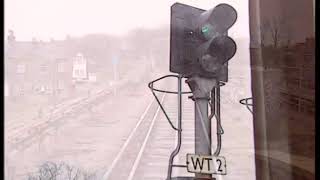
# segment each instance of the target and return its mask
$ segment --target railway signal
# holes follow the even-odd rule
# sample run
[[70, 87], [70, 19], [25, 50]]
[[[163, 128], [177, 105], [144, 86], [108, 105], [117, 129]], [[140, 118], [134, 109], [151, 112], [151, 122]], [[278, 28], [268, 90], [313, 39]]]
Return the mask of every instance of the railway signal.
[[[212, 179], [212, 174], [217, 174], [226, 175], [226, 162], [224, 157], [219, 156], [221, 148], [221, 135], [223, 132], [221, 125], [220, 112], [220, 89], [221, 81], [228, 82], [228, 61], [236, 54], [236, 44], [234, 40], [228, 36], [228, 30], [235, 22], [237, 18], [237, 12], [232, 6], [225, 4], [220, 4], [213, 8], [207, 11], [183, 4], [179, 3], [175, 3], [171, 8], [170, 50], [170, 72], [178, 73], [183, 77], [188, 78], [186, 82], [189, 86], [192, 92], [195, 106], [195, 154], [188, 154], [186, 163], [188, 172], [195, 173], [194, 179]], [[215, 115], [217, 122], [217, 143], [216, 150], [212, 156], [211, 118]], [[171, 170], [173, 166], [170, 160], [167, 180], [171, 178]], [[208, 115], [208, 103], [211, 107], [211, 116]], [[207, 167], [198, 164], [207, 160]], [[179, 179], [185, 179], [182, 177], [176, 177]]]
[[179, 3], [175, 3], [171, 8], [171, 21], [170, 44], [170, 71], [176, 73], [182, 74], [186, 77], [190, 77], [194, 75], [198, 75], [202, 77], [215, 78], [221, 81], [227, 81], [228, 66], [227, 61], [233, 57], [236, 51], [236, 44], [233, 39], [228, 36], [228, 30], [235, 22], [237, 18], [237, 12], [232, 6], [225, 4], [220, 4], [215, 7], [207, 11], [183, 4]]
[[[225, 4], [220, 4], [213, 8], [207, 11], [180, 3], [176, 3], [171, 6], [170, 48], [170, 71], [179, 75], [166, 75], [151, 82], [147, 85], [151, 90], [171, 126], [177, 133], [178, 140], [175, 148], [170, 156], [167, 176], [167, 180], [171, 180], [175, 179], [184, 180], [212, 179], [212, 174], [226, 175], [226, 161], [224, 157], [219, 156], [221, 148], [221, 136], [223, 132], [220, 115], [220, 87], [228, 81], [228, 61], [236, 54], [236, 44], [233, 39], [228, 36], [228, 30], [235, 22], [237, 18], [237, 12], [232, 6]], [[182, 117], [182, 106], [181, 104], [182, 94], [193, 93], [191, 97], [194, 101], [195, 108], [195, 154], [187, 154], [187, 160], [186, 164], [174, 164], [174, 159], [179, 152], [181, 147]], [[178, 94], [178, 125], [175, 127], [166, 113], [155, 93], [155, 91], [166, 93]], [[157, 89], [153, 87], [153, 83], [168, 77], [176, 77], [178, 80], [178, 91], [176, 92]], [[217, 143], [216, 150], [212, 156], [211, 120], [215, 116], [217, 125]], [[195, 173], [195, 177], [176, 177], [172, 178], [172, 171], [173, 167], [187, 168], [188, 172]], [[186, 82], [189, 86], [192, 92], [182, 92], [182, 78], [187, 78]], [[209, 111], [208, 104], [210, 104], [211, 115], [208, 115]]]

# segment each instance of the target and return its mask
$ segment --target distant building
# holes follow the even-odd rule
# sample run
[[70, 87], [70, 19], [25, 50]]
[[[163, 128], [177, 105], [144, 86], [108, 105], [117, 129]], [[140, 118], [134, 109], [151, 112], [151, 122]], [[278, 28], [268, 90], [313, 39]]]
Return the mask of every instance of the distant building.
[[280, 93], [281, 97], [280, 101], [294, 111], [309, 114], [314, 114], [315, 110], [315, 68], [315, 39], [307, 39], [305, 43], [299, 43], [292, 47], [287, 48], [283, 57], [283, 63], [281, 66], [282, 71], [283, 71], [285, 83], [283, 83], [280, 89]]
[[265, 60], [264, 64], [265, 68], [265, 80], [266, 84], [265, 87], [268, 99], [273, 99], [284, 108], [299, 113], [313, 114], [315, 111], [315, 69], [314, 71], [315, 63], [315, 43], [314, 39], [306, 39], [305, 43], [300, 43], [287, 47], [275, 48], [270, 46], [262, 48], [262, 55]]
[[89, 73], [88, 76], [89, 81], [92, 82], [96, 82], [97, 80], [97, 78], [96, 73]]
[[76, 82], [80, 81], [84, 81], [88, 79], [87, 63], [87, 59], [80, 53], [78, 53], [76, 57], [73, 59], [72, 76], [73, 80]]
[[15, 38], [14, 31], [13, 30], [9, 30], [9, 34], [7, 38], [7, 41], [10, 43], [15, 42], [16, 36]]
[[4, 96], [7, 97], [9, 96], [9, 86], [7, 82], [8, 81], [5, 81], [4, 90]]
[[65, 47], [60, 43], [47, 43], [37, 44], [30, 42], [16, 42], [8, 48], [5, 57], [5, 73], [6, 79], [10, 82], [10, 86], [8, 94], [13, 97], [26, 95], [47, 94], [56, 94], [64, 92], [66, 94], [72, 85], [72, 65], [71, 56], [65, 51]]

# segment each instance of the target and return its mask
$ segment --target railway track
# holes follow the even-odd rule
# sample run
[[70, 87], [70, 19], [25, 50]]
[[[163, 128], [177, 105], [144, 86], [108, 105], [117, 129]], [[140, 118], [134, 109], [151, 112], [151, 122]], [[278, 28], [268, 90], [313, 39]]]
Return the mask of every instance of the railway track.
[[[104, 169], [107, 171], [99, 173], [100, 179], [107, 180], [116, 180], [120, 179], [135, 180], [141, 179], [148, 180], [162, 180], [166, 178], [170, 153], [174, 150], [177, 139], [177, 133], [170, 126], [156, 101], [152, 101], [148, 106], [135, 127], [118, 153], [110, 164]], [[193, 101], [188, 99], [186, 96], [183, 96], [183, 123], [183, 133], [181, 151], [175, 159], [175, 164], [185, 164], [185, 154], [187, 153], [194, 152], [194, 137], [193, 128], [194, 124], [193, 117]], [[177, 95], [165, 95], [161, 94], [159, 98], [173, 123], [177, 122]], [[193, 176], [185, 170], [175, 168], [173, 172], [173, 176], [177, 174], [187, 176]]]
[[74, 115], [78, 112], [82, 110], [90, 108], [92, 104], [97, 103], [111, 92], [107, 91], [108, 90], [103, 90], [89, 97], [80, 98], [74, 101], [69, 102], [61, 105], [56, 109], [50, 113], [46, 114], [44, 117], [33, 123], [28, 124], [28, 126], [25, 126], [7, 134], [6, 135], [6, 144], [8, 148], [11, 151], [15, 150], [16, 151], [23, 149], [32, 145], [34, 141], [38, 138], [38, 136], [44, 133], [49, 129], [58, 125], [59, 121], [65, 119], [63, 118], [69, 117]]
[[[127, 180], [137, 180], [141, 179], [152, 180], [160, 180], [166, 179], [167, 172], [168, 168], [169, 157], [171, 153], [174, 149], [176, 145], [177, 139], [177, 135], [176, 131], [173, 131], [166, 120], [165, 116], [163, 114], [158, 117], [153, 130], [150, 134], [149, 139], [145, 146], [141, 151], [144, 154], [137, 161], [139, 162], [136, 166], [131, 169], [131, 175]], [[181, 149], [179, 153], [174, 160], [174, 164], [186, 165], [185, 154], [194, 152], [194, 137], [193, 102], [189, 100], [184, 96], [182, 105], [183, 107], [182, 112], [183, 110], [182, 135], [182, 142]], [[164, 102], [164, 106], [169, 116], [175, 122], [177, 122], [177, 99], [175, 95], [171, 97], [167, 96], [168, 99]], [[177, 176], [192, 176], [194, 175], [187, 172], [186, 168], [174, 168], [173, 170], [172, 177]]]
[[[177, 133], [173, 130], [156, 102], [153, 102], [146, 110], [136, 127], [115, 157], [98, 177], [103, 180], [116, 180], [120, 179], [125, 180], [162, 180], [167, 179], [167, 175], [169, 159], [171, 153], [175, 148], [177, 140]], [[218, 175], [213, 175], [217, 180], [246, 179], [255, 179], [255, 172], [252, 133], [250, 129], [252, 124], [250, 120], [251, 114], [244, 108], [240, 110], [241, 105], [236, 100], [230, 101], [229, 95], [233, 93], [234, 88], [222, 89], [222, 122], [225, 132], [222, 138], [223, 139], [221, 155], [225, 157], [227, 162], [227, 170], [228, 174], [226, 176]], [[194, 145], [194, 102], [185, 95], [182, 96], [182, 141], [180, 151], [174, 160], [173, 164], [186, 165], [186, 154], [195, 152]], [[168, 115], [176, 127], [178, 116], [178, 99], [176, 95], [168, 95], [162, 96], [158, 95]], [[172, 173], [172, 177], [194, 177], [194, 173], [188, 173], [186, 167], [174, 167]], [[212, 122], [212, 152], [214, 152], [216, 147], [216, 123], [214, 119]], [[183, 84], [183, 91], [187, 91], [187, 85]]]
[[49, 119], [50, 117], [50, 115], [59, 113], [62, 110], [73, 104], [85, 99], [85, 98], [81, 97], [83, 98], [77, 98], [70, 101], [64, 102], [61, 103], [56, 105], [54, 109], [52, 106], [48, 111], [42, 118], [36, 117], [35, 117], [29, 120], [33, 122], [31, 122], [27, 125], [20, 121], [10, 121], [6, 123], [6, 135], [9, 142], [13, 139], [17, 137], [20, 133], [29, 129], [37, 124], [38, 124], [42, 123], [43, 119]]
[[[101, 171], [97, 172], [98, 179], [107, 180], [142, 180], [161, 180], [166, 179], [168, 167], [169, 157], [174, 148], [177, 141], [177, 133], [170, 126], [156, 101], [154, 100], [148, 104], [134, 128], [133, 128], [124, 142], [112, 159], [107, 158]], [[249, 127], [246, 121], [240, 120], [241, 110], [235, 109], [233, 104], [226, 102], [226, 98], [221, 99], [225, 105], [221, 107], [224, 112], [223, 117], [223, 124], [227, 133], [223, 136], [224, 142], [222, 155], [227, 157], [228, 175], [221, 178], [225, 180], [233, 179], [237, 177], [241, 179], [253, 179], [254, 175], [253, 157], [251, 151], [251, 146], [249, 136], [251, 132], [243, 131], [238, 131]], [[182, 143], [180, 152], [175, 159], [174, 164], [186, 165], [186, 153], [194, 153], [194, 104], [192, 100], [187, 98], [187, 95], [183, 95], [182, 102]], [[88, 108], [93, 103], [102, 100], [103, 93], [70, 106], [62, 114], [66, 115], [60, 118], [58, 114], [51, 119], [61, 120], [66, 116], [74, 114]], [[159, 99], [162, 103], [168, 115], [175, 125], [177, 122], [177, 95], [168, 95], [158, 94]], [[194, 176], [194, 174], [188, 173], [186, 168], [173, 168], [172, 177], [181, 176]], [[172, 87], [169, 83], [161, 87]], [[46, 127], [44, 125], [44, 130], [53, 125], [51, 124]], [[212, 129], [215, 129], [215, 123], [212, 123]], [[213, 147], [215, 144], [215, 137], [213, 137]], [[239, 133], [245, 135], [240, 138]], [[245, 108], [243, 112], [249, 113]], [[186, 89], [185, 83], [182, 89]], [[23, 143], [19, 147], [24, 148]], [[14, 148], [18, 149], [18, 145]], [[218, 180], [222, 177], [217, 177]], [[226, 94], [231, 93], [222, 92]]]

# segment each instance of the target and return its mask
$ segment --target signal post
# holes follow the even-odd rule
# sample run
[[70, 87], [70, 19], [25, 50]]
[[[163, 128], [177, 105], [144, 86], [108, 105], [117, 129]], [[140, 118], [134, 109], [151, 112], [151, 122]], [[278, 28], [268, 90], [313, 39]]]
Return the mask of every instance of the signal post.
[[[195, 154], [204, 155], [211, 155], [211, 147], [212, 143], [211, 138], [211, 120], [208, 116], [208, 106], [210, 98], [210, 93], [213, 88], [218, 85], [216, 79], [208, 79], [195, 76], [188, 79], [187, 82], [189, 86], [193, 93], [192, 99], [194, 100], [195, 108]], [[201, 178], [212, 179], [211, 174], [206, 174], [196, 173], [195, 176], [197, 178]], [[211, 163], [208, 159], [206, 163]]]

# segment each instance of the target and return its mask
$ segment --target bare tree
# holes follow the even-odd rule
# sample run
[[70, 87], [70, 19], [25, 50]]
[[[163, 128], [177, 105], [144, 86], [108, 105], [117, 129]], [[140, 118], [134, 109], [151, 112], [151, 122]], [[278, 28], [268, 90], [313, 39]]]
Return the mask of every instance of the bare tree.
[[89, 172], [87, 171], [83, 171], [82, 176], [83, 174], [83, 180], [97, 180], [96, 174], [94, 173]]
[[290, 21], [291, 19], [289, 14], [283, 11], [279, 16], [276, 16], [267, 18], [263, 18], [260, 28], [261, 34], [261, 43], [263, 47], [267, 42], [267, 41], [269, 37], [271, 43], [274, 48], [278, 48], [280, 45], [284, 45], [289, 46], [291, 42], [292, 38], [292, 33]]
[[284, 35], [284, 41], [286, 47], [290, 46], [292, 39], [293, 41], [292, 25], [291, 23], [293, 19], [288, 12], [284, 11], [282, 16], [284, 20], [283, 21], [283, 26], [282, 30]]
[[67, 180], [76, 180], [78, 179], [80, 174], [80, 170], [79, 169], [74, 167], [67, 164], [65, 164], [64, 167], [66, 172]]
[[47, 162], [40, 166], [40, 167], [39, 171], [41, 179], [56, 180], [58, 175], [61, 173], [61, 164], [57, 164], [52, 162]]
[[280, 42], [281, 38], [280, 35], [281, 37], [281, 29], [283, 22], [281, 19], [282, 18], [275, 18], [275, 17], [271, 19], [268, 23], [269, 23], [269, 27], [271, 34], [272, 41], [273, 43], [273, 47], [276, 48], [277, 48]]
[[261, 45], [263, 48], [266, 44], [266, 42], [268, 34], [268, 27], [269, 29], [268, 25], [269, 26], [267, 22], [265, 21], [263, 21], [260, 26], [260, 30], [261, 34], [260, 32], [261, 41]]
[[45, 162], [45, 163], [41, 165], [36, 173], [29, 173], [27, 180], [97, 180], [97, 178], [96, 173], [91, 172], [80, 169], [70, 165], [63, 162], [61, 163], [49, 162]]

